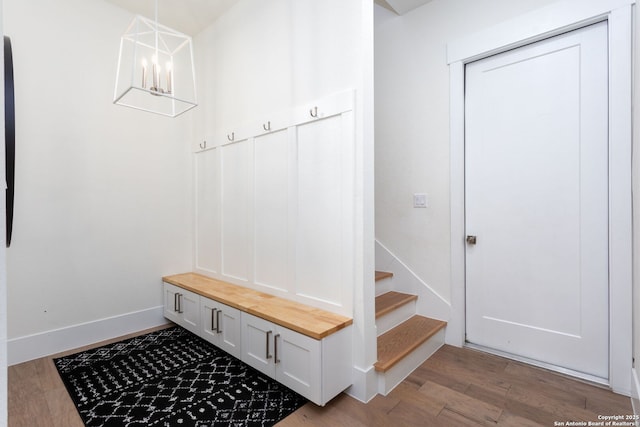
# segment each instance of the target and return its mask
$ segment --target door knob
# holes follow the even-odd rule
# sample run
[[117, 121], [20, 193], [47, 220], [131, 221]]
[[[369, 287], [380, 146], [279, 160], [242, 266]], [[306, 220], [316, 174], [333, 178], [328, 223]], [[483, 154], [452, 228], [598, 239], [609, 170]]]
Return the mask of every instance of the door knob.
[[475, 245], [477, 241], [477, 237], [474, 235], [468, 235], [466, 238], [466, 242], [470, 245]]

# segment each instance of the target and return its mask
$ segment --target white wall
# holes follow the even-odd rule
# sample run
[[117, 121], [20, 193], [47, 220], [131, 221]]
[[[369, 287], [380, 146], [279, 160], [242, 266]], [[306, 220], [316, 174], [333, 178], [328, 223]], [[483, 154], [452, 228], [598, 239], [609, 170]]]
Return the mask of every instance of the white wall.
[[[201, 64], [197, 80], [204, 106], [199, 112], [200, 120], [196, 138], [210, 139], [220, 131], [242, 125], [248, 120], [309, 102], [332, 93], [354, 88], [360, 77], [360, 0], [343, 1], [333, 0], [323, 2], [283, 0], [240, 0], [234, 7], [196, 37], [197, 62]], [[217, 145], [215, 140], [208, 141]]]
[[[437, 293], [450, 301], [450, 264], [449, 131], [449, 69], [446, 59], [446, 44], [458, 38], [553, 2], [554, 0], [435, 0], [402, 16], [398, 16], [376, 5], [375, 46], [375, 130], [376, 134], [375, 155], [375, 188], [376, 238]], [[428, 193], [429, 203], [428, 209], [413, 209], [412, 204], [412, 193]]]
[[[112, 100], [120, 36], [134, 16], [102, 0], [6, 0], [5, 5], [5, 34], [12, 36], [16, 82], [17, 153], [15, 217], [12, 246], [8, 251], [8, 314], [10, 362], [30, 357], [28, 349], [12, 358], [11, 348], [28, 342], [32, 348], [52, 330], [72, 330], [75, 326], [140, 311], [151, 313], [146, 322], [162, 322], [157, 310], [161, 303], [161, 276], [190, 270], [192, 245], [191, 164], [192, 113], [172, 119], [113, 105]], [[85, 340], [98, 340], [143, 326], [134, 322], [119, 329], [93, 330], [84, 324]], [[79, 344], [49, 341], [40, 351], [59, 351], [59, 346]]]

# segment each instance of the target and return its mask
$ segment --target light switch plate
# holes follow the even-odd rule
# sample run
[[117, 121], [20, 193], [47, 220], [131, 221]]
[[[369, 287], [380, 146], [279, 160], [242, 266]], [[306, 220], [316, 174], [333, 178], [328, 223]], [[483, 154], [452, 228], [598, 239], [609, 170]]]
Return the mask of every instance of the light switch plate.
[[428, 206], [428, 201], [427, 194], [423, 193], [414, 193], [413, 198], [413, 207], [416, 208], [427, 208]]

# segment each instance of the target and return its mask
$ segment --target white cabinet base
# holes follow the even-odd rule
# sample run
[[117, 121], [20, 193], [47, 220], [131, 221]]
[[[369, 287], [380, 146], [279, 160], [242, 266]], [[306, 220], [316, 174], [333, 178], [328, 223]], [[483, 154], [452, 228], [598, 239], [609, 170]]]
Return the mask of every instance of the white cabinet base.
[[196, 293], [171, 284], [164, 282], [164, 313], [165, 317], [204, 339], [303, 396], [318, 405], [323, 406], [338, 394], [352, 385], [352, 326], [348, 325], [320, 339], [316, 339]]
[[242, 361], [262, 372], [322, 407], [334, 397], [352, 384], [351, 373], [351, 341], [350, 337], [351, 327], [345, 328], [326, 337], [321, 340], [317, 340], [244, 312], [241, 314], [242, 332]]

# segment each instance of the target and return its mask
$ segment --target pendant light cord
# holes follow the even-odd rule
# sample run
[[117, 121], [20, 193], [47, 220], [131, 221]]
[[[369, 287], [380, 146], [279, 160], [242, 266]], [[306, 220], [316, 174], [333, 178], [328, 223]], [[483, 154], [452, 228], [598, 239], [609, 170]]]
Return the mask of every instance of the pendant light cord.
[[159, 35], [158, 26], [158, 0], [155, 0], [155, 45], [156, 63], [159, 64], [158, 49], [158, 39]]

